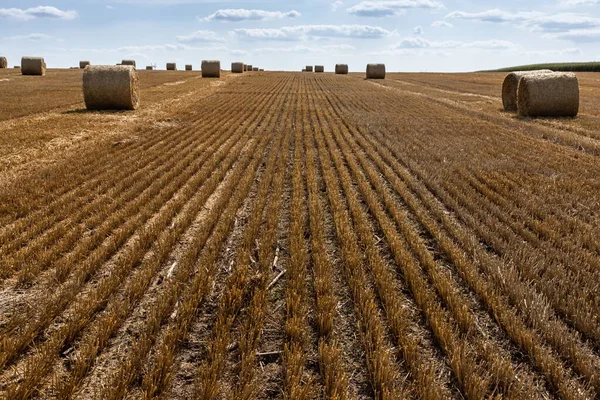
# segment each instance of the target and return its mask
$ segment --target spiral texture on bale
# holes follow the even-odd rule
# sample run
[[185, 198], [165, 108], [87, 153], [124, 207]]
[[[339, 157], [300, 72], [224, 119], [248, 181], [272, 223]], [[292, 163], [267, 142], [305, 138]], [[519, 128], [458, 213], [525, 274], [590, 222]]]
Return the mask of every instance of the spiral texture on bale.
[[22, 57], [21, 64], [21, 69], [22, 75], [34, 75], [41, 76], [45, 75], [46, 69], [46, 64], [43, 57]]
[[385, 65], [386, 64], [368, 64], [366, 70], [366, 78], [369, 79], [385, 79], [386, 72]]
[[335, 69], [335, 74], [348, 74], [349, 69], [347, 64], [336, 64]]
[[517, 91], [517, 98], [518, 112], [520, 116], [529, 117], [574, 117], [578, 114], [579, 108], [579, 85], [577, 77], [574, 73], [554, 73], [550, 74], [525, 75], [520, 79]]
[[203, 60], [202, 63], [202, 77], [206, 77], [219, 78], [220, 76], [221, 69], [220, 65], [220, 61], [216, 60]]
[[502, 89], [502, 99], [505, 112], [506, 111], [517, 111], [517, 90], [520, 79], [524, 76], [529, 75], [552, 73], [553, 71], [546, 69], [541, 70], [523, 71], [515, 71], [508, 74], [505, 78], [503, 82]]
[[106, 109], [117, 110], [134, 110], [138, 108], [139, 104], [139, 84], [138, 75], [134, 66], [89, 66], [84, 70], [83, 79], [83, 91], [86, 108], [92, 110], [102, 110]]

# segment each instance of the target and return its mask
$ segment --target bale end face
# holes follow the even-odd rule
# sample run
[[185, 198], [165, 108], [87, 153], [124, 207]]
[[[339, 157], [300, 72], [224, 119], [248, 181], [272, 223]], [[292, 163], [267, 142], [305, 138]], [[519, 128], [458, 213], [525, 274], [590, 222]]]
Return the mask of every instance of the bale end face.
[[369, 64], [367, 65], [366, 74], [366, 79], [385, 79], [386, 73], [386, 71], [385, 64]]
[[3, 69], [8, 68], [7, 58], [5, 57], [0, 57], [0, 69]]
[[220, 78], [221, 67], [220, 66], [220, 61], [216, 60], [203, 60], [202, 63], [202, 77], [215, 78]]
[[246, 67], [243, 63], [239, 62], [233, 62], [231, 65], [231, 72], [234, 73], [242, 73], [245, 71], [245, 67]]
[[324, 66], [320, 65], [316, 65], [314, 68], [315, 73], [323, 73], [324, 71]]
[[517, 111], [517, 90], [520, 79], [524, 76], [528, 75], [532, 75], [550, 73], [554, 72], [550, 70], [544, 69], [545, 70], [521, 71], [515, 71], [508, 74], [505, 78], [503, 82], [502, 89], [502, 98], [504, 110], [511, 112]]
[[573, 117], [577, 116], [579, 109], [579, 85], [577, 77], [574, 73], [554, 73], [548, 74], [526, 75], [521, 78], [518, 85], [517, 94], [517, 103], [519, 116], [526, 117]]
[[348, 65], [346, 64], [336, 64], [335, 70], [335, 74], [348, 74]]
[[21, 69], [22, 75], [30, 75], [41, 76], [45, 75], [46, 69], [46, 64], [43, 57], [22, 57], [21, 64]]
[[170, 71], [174, 71], [177, 70], [176, 63], [167, 63], [166, 65], [166, 69]]
[[80, 69], [84, 69], [86, 66], [91, 65], [90, 61], [80, 61], [79, 63], [79, 67]]
[[90, 110], [134, 110], [138, 108], [139, 104], [139, 87], [138, 74], [133, 66], [89, 66], [84, 70], [83, 79], [83, 91], [86, 108]]

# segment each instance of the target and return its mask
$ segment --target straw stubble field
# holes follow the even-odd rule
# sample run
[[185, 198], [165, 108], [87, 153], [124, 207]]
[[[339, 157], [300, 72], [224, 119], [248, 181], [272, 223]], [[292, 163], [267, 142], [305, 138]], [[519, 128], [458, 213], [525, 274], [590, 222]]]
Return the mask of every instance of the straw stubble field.
[[582, 105], [578, 119], [521, 119], [500, 111], [502, 74], [388, 74], [386, 80], [370, 82], [357, 75], [265, 73], [202, 80], [197, 73], [140, 72], [142, 106], [135, 112], [85, 112], [80, 93], [81, 71], [49, 71], [43, 81], [0, 70], [0, 88], [10, 96], [19, 96], [19, 104], [2, 102], [0, 126], [0, 398], [133, 398], [265, 399], [535, 398], [593, 399], [600, 391], [599, 190], [600, 125], [599, 80], [592, 74], [580, 74]]

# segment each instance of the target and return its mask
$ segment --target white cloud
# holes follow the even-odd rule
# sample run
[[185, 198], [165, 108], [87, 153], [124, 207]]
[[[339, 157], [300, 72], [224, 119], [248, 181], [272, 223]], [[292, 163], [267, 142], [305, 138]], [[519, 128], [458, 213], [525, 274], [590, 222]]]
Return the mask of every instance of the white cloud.
[[600, 0], [561, 0], [561, 4], [568, 6], [587, 5], [589, 5], [600, 4]]
[[578, 55], [584, 52], [579, 48], [566, 48], [568, 49], [552, 50], [548, 50], [534, 51], [536, 50], [528, 51], [524, 51], [518, 53], [522, 55], [543, 56], [555, 56], [574, 55]]
[[332, 10], [335, 11], [343, 5], [343, 2], [341, 0], [337, 0], [332, 3]]
[[294, 10], [288, 12], [270, 11], [251, 9], [253, 10], [245, 9], [221, 9], [212, 14], [200, 20], [207, 21], [232, 22], [251, 21], [259, 21], [289, 18], [296, 18], [301, 16], [301, 14]]
[[354, 46], [346, 44], [342, 44], [338, 45], [330, 45], [318, 47], [313, 47], [304, 45], [300, 45], [288, 47], [265, 47], [256, 49], [252, 52], [261, 53], [309, 53], [332, 54], [338, 52], [342, 52], [356, 49]]
[[389, 31], [383, 28], [365, 25], [300, 25], [279, 28], [259, 29], [234, 29], [233, 34], [241, 38], [256, 40], [275, 40], [294, 41], [306, 39], [308, 37], [322, 38], [333, 37], [340, 37], [360, 39], [376, 39], [395, 35], [396, 31]]
[[216, 32], [212, 31], [203, 30], [199, 30], [189, 35], [176, 36], [177, 41], [181, 43], [204, 43], [219, 42], [223, 42], [226, 40], [222, 37], [218, 36]]
[[402, 40], [393, 46], [394, 49], [421, 49], [428, 48], [439, 49], [462, 48], [473, 48], [493, 50], [502, 50], [513, 49], [516, 47], [512, 42], [501, 40], [486, 40], [469, 42], [453, 41], [433, 41], [419, 37], [407, 37]]
[[407, 0], [385, 1], [379, 1], [363, 1], [347, 9], [348, 13], [360, 16], [369, 17], [378, 17], [378, 18], [396, 15], [402, 15], [406, 9], [422, 8], [425, 9], [441, 9], [445, 8], [443, 4], [437, 1], [431, 0]]
[[10, 8], [0, 8], [0, 17], [13, 19], [26, 21], [36, 19], [50, 19], [71, 20], [77, 18], [78, 15], [76, 11], [64, 11], [54, 7], [48, 6], [40, 6], [26, 9]]
[[447, 27], [448, 28], [454, 28], [454, 25], [448, 22], [444, 21], [441, 21], [437, 20], [439, 21], [434, 21], [431, 25], [432, 27], [437, 28]]
[[554, 39], [567, 40], [574, 42], [595, 42], [600, 41], [600, 29], [584, 29], [580, 30], [573, 30], [566, 32], [553, 33], [545, 35], [546, 37]]
[[110, 5], [106, 5], [106, 9], [110, 9], [108, 10], [113, 9], [114, 9], [114, 7]]
[[473, 13], [460, 11], [452, 12], [445, 17], [448, 19], [458, 19], [494, 23], [513, 23], [537, 32], [562, 32], [574, 29], [587, 29], [596, 27], [600, 27], [600, 18], [591, 17], [584, 14], [570, 13], [545, 14], [538, 12], [519, 12], [513, 13], [496, 9]]
[[54, 39], [54, 37], [46, 34], [40, 33], [31, 33], [33, 34], [24, 35], [20, 35], [7, 37], [4, 39], [11, 40], [21, 40], [38, 41]]
[[425, 32], [423, 32], [423, 28], [421, 26], [417, 26], [413, 28], [413, 33], [417, 35], [421, 35]]

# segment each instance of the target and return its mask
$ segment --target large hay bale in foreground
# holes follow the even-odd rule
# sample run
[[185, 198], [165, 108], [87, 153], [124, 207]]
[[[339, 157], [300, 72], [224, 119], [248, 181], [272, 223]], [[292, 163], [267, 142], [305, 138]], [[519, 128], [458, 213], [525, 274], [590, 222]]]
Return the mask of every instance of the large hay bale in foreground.
[[138, 108], [139, 104], [139, 86], [138, 75], [134, 66], [89, 66], [84, 70], [83, 79], [83, 88], [84, 100], [87, 108], [93, 110], [101, 110], [105, 109], [120, 110], [134, 110]]
[[306, 72], [313, 72], [313, 66], [311, 65], [307, 65], [305, 68]]
[[385, 65], [386, 64], [368, 64], [366, 70], [366, 78], [369, 79], [385, 79], [386, 72]]
[[0, 57], [0, 68], [3, 69], [8, 68], [7, 58], [5, 57]]
[[219, 78], [220, 78], [221, 67], [220, 66], [220, 61], [216, 60], [203, 60], [202, 63], [202, 77]]
[[191, 64], [187, 64], [186, 66], [185, 64], [185, 70], [187, 71], [191, 71], [193, 70], [193, 66]]
[[86, 66], [91, 65], [90, 61], [80, 61], [79, 64], [79, 68], [81, 69], [85, 69]]
[[517, 111], [517, 90], [520, 79], [524, 76], [529, 75], [543, 74], [552, 73], [553, 71], [546, 69], [541, 70], [523, 71], [515, 71], [508, 74], [505, 78], [503, 82], [502, 89], [502, 99], [505, 112], [506, 111]]
[[170, 71], [174, 71], [177, 70], [176, 63], [167, 63], [166, 66], [166, 70]]
[[531, 74], [522, 76], [519, 82], [517, 93], [517, 98], [518, 112], [520, 116], [533, 117], [574, 117], [578, 114], [579, 108], [579, 85], [577, 77], [574, 73], [547, 73], [545, 74]]
[[335, 69], [335, 74], [348, 74], [349, 69], [347, 64], [336, 64]]
[[233, 62], [231, 65], [231, 72], [234, 73], [243, 73], [244, 71], [244, 64], [241, 62]]
[[315, 71], [315, 73], [323, 73], [324, 71], [324, 66], [322, 65], [315, 65], [314, 69]]
[[46, 64], [43, 57], [29, 57], [25, 56], [27, 57], [22, 57], [21, 64], [21, 69], [22, 75], [32, 75], [41, 76], [45, 75], [46, 69]]
[[121, 64], [117, 64], [117, 65], [130, 66], [136, 67], [136, 61], [134, 60], [122, 60]]

